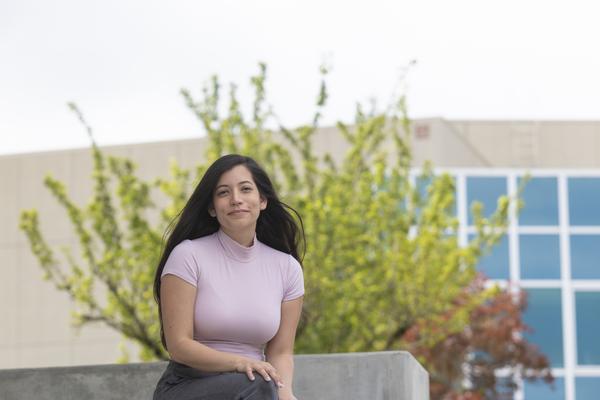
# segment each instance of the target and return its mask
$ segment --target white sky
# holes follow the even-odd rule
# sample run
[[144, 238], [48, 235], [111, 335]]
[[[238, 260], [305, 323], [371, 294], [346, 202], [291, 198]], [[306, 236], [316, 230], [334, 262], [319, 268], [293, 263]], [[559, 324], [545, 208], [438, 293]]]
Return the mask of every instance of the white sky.
[[409, 116], [482, 119], [600, 119], [600, 25], [596, 1], [466, 0], [331, 1], [241, 0], [200, 1], [108, 0], [0, 0], [0, 154], [6, 154], [89, 146], [88, 137], [65, 103], [75, 101], [85, 114], [100, 145], [177, 139], [202, 135], [201, 126], [186, 107], [178, 90], [185, 86], [199, 97], [201, 86], [210, 75], [217, 73], [224, 82], [237, 82], [244, 107], [250, 107], [249, 77], [257, 71], [259, 60], [268, 63], [267, 97], [285, 124], [292, 125], [309, 121], [318, 89], [318, 67], [324, 59], [334, 67], [329, 77], [330, 98], [323, 123], [352, 119], [355, 103], [376, 97], [382, 105], [388, 101], [400, 71], [412, 58], [418, 61], [407, 76]]

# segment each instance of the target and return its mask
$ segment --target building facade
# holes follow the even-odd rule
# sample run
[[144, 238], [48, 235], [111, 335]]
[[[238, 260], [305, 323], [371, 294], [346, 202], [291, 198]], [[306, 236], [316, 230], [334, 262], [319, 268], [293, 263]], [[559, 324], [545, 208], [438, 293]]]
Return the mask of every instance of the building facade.
[[[529, 306], [524, 319], [534, 329], [527, 337], [549, 356], [557, 381], [553, 391], [545, 385], [522, 382], [514, 399], [596, 399], [600, 389], [600, 320], [600, 171], [600, 123], [564, 121], [449, 121], [441, 119], [421, 119], [413, 122], [411, 137], [415, 169], [430, 159], [440, 172], [447, 172], [455, 177], [460, 241], [465, 244], [474, 233], [468, 210], [473, 200], [482, 201], [485, 214], [494, 210], [496, 199], [503, 194], [514, 195], [521, 180], [527, 175], [532, 175], [523, 194], [525, 206], [518, 215], [513, 209], [508, 234], [480, 263], [479, 269], [499, 284], [514, 283], [529, 294]], [[70, 197], [78, 204], [85, 205], [92, 192], [92, 161], [89, 148], [50, 152], [0, 156], [0, 252], [4, 279], [0, 281], [0, 314], [2, 321], [0, 332], [0, 368], [10, 368], [112, 363], [120, 356], [119, 342], [129, 349], [135, 362], [136, 347], [103, 325], [74, 328], [70, 326], [70, 311], [73, 306], [67, 296], [42, 279], [42, 272], [30, 250], [28, 241], [18, 228], [19, 210], [34, 208], [39, 211], [42, 231], [52, 248], [67, 245], [77, 250], [77, 240], [65, 211], [42, 184], [47, 172], [65, 183]], [[182, 167], [191, 167], [203, 158], [205, 139], [197, 139], [106, 147], [106, 153], [132, 158], [139, 166], [139, 175], [145, 179], [166, 177], [170, 160], [175, 159]], [[347, 146], [335, 129], [329, 128], [318, 131], [314, 145], [316, 153], [332, 152], [335, 159], [340, 160]]]
[[466, 244], [475, 233], [468, 207], [475, 200], [483, 203], [485, 216], [495, 210], [497, 197], [504, 195], [515, 196], [520, 181], [528, 176], [528, 182], [522, 195], [525, 204], [518, 214], [515, 208], [511, 209], [509, 231], [489, 254], [480, 259], [478, 269], [499, 285], [511, 284], [527, 293], [528, 306], [523, 319], [533, 330], [524, 336], [537, 346], [549, 357], [556, 381], [553, 391], [547, 384], [522, 382], [514, 396], [515, 400], [596, 399], [600, 390], [600, 344], [598, 337], [600, 324], [600, 171], [593, 170], [486, 168], [440, 170], [454, 176], [456, 184], [457, 211], [460, 223], [458, 235], [461, 243]]

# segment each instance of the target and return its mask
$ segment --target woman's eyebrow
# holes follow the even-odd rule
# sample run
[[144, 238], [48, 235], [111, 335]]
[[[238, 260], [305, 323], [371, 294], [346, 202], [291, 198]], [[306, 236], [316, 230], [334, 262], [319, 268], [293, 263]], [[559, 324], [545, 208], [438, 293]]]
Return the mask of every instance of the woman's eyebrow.
[[[252, 182], [247, 180], [241, 182], [239, 182], [238, 185], [241, 185], [247, 183], [252, 184]], [[218, 189], [222, 187], [227, 187], [228, 189], [229, 185], [223, 184], [218, 186], [214, 189]]]

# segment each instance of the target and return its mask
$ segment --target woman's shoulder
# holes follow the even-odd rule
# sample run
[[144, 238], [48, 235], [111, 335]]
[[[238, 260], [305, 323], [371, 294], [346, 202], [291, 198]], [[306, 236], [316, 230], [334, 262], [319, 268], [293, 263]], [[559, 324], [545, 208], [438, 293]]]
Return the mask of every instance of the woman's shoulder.
[[294, 264], [298, 263], [296, 259], [289, 253], [282, 251], [276, 249], [266, 244], [261, 242], [263, 248], [264, 254], [265, 259], [269, 259], [274, 260], [279, 263], [290, 264]]
[[282, 251], [276, 249], [263, 242], [258, 241], [260, 242], [262, 246], [263, 252], [269, 256], [280, 258], [283, 258], [289, 256], [289, 254]]
[[185, 239], [175, 246], [174, 250], [176, 249], [182, 252], [194, 252], [201, 251], [212, 248], [215, 243], [215, 234], [212, 234], [198, 238], [192, 239]]

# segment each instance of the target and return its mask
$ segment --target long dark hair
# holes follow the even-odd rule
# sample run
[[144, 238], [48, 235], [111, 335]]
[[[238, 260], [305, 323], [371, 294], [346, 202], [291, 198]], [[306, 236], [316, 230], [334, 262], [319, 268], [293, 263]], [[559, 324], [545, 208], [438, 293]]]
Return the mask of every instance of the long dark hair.
[[[292, 255], [302, 266], [302, 260], [305, 250], [305, 239], [302, 219], [296, 210], [280, 201], [266, 172], [252, 158], [236, 154], [221, 156], [207, 170], [184, 207], [175, 219], [176, 223], [170, 234], [168, 228], [165, 234], [168, 238], [164, 247], [161, 258], [156, 270], [154, 282], [154, 296], [158, 306], [159, 314], [161, 342], [166, 350], [167, 347], [164, 334], [160, 298], [161, 276], [166, 262], [171, 252], [178, 244], [187, 239], [191, 240], [213, 234], [218, 230], [220, 226], [217, 220], [209, 215], [208, 210], [212, 205], [214, 190], [222, 174], [239, 165], [244, 165], [250, 172], [261, 196], [267, 199], [267, 207], [260, 212], [256, 227], [256, 236], [259, 241], [273, 248]], [[298, 250], [302, 243], [303, 254], [301, 259]], [[297, 216], [299, 226], [293, 217], [292, 212]]]

